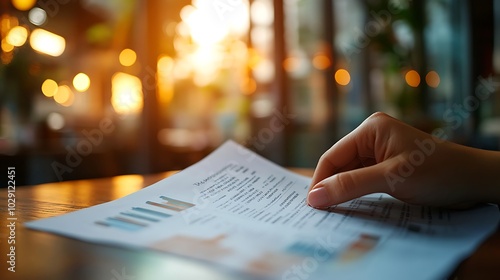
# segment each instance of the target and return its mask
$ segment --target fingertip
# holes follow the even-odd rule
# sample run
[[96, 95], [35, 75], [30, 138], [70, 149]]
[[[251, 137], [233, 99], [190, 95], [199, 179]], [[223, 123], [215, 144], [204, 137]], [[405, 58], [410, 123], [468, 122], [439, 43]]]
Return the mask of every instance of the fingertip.
[[332, 199], [330, 194], [326, 187], [319, 183], [314, 186], [308, 194], [307, 201], [310, 206], [314, 208], [326, 208], [332, 205]]

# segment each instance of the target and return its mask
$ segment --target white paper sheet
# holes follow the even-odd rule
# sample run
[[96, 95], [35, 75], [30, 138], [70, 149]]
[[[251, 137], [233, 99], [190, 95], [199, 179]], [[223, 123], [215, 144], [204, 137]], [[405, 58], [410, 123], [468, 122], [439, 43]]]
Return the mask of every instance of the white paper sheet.
[[310, 179], [290, 172], [229, 141], [203, 160], [177, 174], [121, 199], [60, 216], [27, 223], [28, 228], [51, 232], [87, 241], [138, 248], [147, 248], [211, 262], [254, 275], [282, 279], [433, 279], [445, 277], [492, 232], [496, 229], [500, 216], [497, 206], [487, 205], [469, 211], [449, 211], [405, 204], [385, 194], [372, 194], [337, 206], [328, 212], [310, 208], [305, 201]]

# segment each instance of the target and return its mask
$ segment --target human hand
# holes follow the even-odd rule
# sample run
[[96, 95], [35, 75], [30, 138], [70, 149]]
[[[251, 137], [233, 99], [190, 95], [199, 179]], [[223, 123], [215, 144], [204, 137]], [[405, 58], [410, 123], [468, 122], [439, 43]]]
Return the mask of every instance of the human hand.
[[370, 193], [385, 192], [407, 203], [460, 208], [467, 207], [480, 202], [500, 202], [500, 153], [476, 149], [444, 141], [414, 128], [383, 113], [375, 113], [364, 121], [360, 126], [340, 140], [321, 156], [314, 174], [308, 198], [309, 205], [316, 208], [326, 208]]

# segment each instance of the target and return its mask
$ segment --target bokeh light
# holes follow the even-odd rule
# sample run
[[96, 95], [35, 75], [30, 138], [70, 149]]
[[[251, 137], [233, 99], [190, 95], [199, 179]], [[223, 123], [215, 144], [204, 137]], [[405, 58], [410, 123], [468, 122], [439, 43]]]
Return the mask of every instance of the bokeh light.
[[112, 193], [111, 199], [117, 199], [125, 196], [141, 189], [144, 179], [142, 175], [123, 175], [111, 177], [111, 182], [113, 186], [111, 189]]
[[171, 57], [167, 56], [161, 56], [158, 60], [157, 64], [158, 72], [161, 73], [170, 73], [173, 69], [174, 65], [174, 61]]
[[1, 47], [4, 52], [8, 53], [14, 50], [14, 46], [10, 44], [5, 40], [7, 39], [3, 39], [1, 42]]
[[273, 43], [274, 39], [273, 29], [269, 27], [261, 26], [257, 26], [252, 28], [250, 35], [252, 42], [253, 46], [259, 49], [266, 49], [268, 45]]
[[248, 50], [247, 61], [248, 67], [252, 68], [250, 69], [255, 69], [255, 68], [263, 59], [262, 55], [256, 50], [252, 48], [249, 48]]
[[64, 116], [59, 113], [55, 112], [53, 112], [49, 114], [46, 121], [47, 121], [47, 125], [50, 129], [54, 130], [58, 130], [62, 129], [65, 125], [65, 121]]
[[31, 33], [30, 40], [30, 44], [33, 49], [41, 53], [56, 57], [61, 55], [64, 51], [66, 46], [66, 42], [64, 38], [51, 32], [41, 29], [36, 29]]
[[351, 79], [350, 75], [348, 71], [344, 69], [341, 69], [337, 70], [334, 76], [335, 76], [335, 80], [339, 85], [346, 86], [350, 83]]
[[35, 5], [37, 0], [12, 0], [12, 5], [17, 9], [21, 11], [26, 11], [30, 9]]
[[19, 25], [19, 21], [17, 17], [13, 16], [9, 16], [8, 14], [4, 14], [0, 16], [0, 31], [3, 33], [5, 33], [12, 28]]
[[121, 65], [126, 66], [131, 66], [136, 62], [137, 56], [136, 52], [131, 49], [127, 48], [127, 49], [122, 50], [119, 56], [119, 60]]
[[24, 45], [28, 37], [28, 31], [25, 27], [21, 26], [14, 26], [9, 32], [6, 37], [6, 42], [13, 46], [18, 47]]
[[291, 72], [295, 71], [299, 68], [300, 64], [300, 58], [291, 56], [289, 57], [288, 57], [284, 60], [283, 65], [284, 68], [287, 72]]
[[142, 84], [141, 80], [137, 77], [129, 74], [119, 72], [112, 76], [112, 95], [111, 102], [114, 110], [119, 114], [133, 114], [141, 112], [143, 105], [143, 99]]
[[174, 95], [174, 85], [173, 72], [175, 64], [174, 59], [170, 57], [165, 55], [166, 56], [160, 56], [157, 62], [157, 70], [158, 68], [157, 76], [158, 90], [157, 95], [159, 100], [161, 104], [165, 104], [169, 103], [172, 99]]
[[191, 5], [186, 5], [181, 9], [180, 14], [181, 19], [185, 22], [189, 20], [189, 18], [192, 14], [192, 13], [196, 11], [196, 8]]
[[331, 61], [330, 59], [327, 55], [323, 54], [317, 54], [313, 57], [313, 61], [312, 62], [314, 67], [319, 70], [324, 70], [331, 66]]
[[439, 74], [435, 71], [431, 71], [429, 72], [428, 72], [425, 78], [426, 82], [429, 87], [436, 88], [439, 86], [440, 82], [440, 78]]
[[408, 85], [412, 87], [418, 87], [420, 84], [421, 80], [420, 76], [417, 71], [413, 70], [411, 70], [407, 72], [405, 76], [405, 79]]
[[90, 86], [90, 79], [87, 74], [82, 73], [78, 73], [74, 78], [73, 81], [73, 85], [76, 90], [80, 92], [85, 92]]
[[245, 77], [242, 82], [241, 85], [242, 92], [247, 95], [253, 94], [256, 90], [257, 88], [257, 84], [255, 80], [251, 78], [247, 77]]
[[256, 80], [257, 81], [261, 83], [268, 83], [272, 81], [274, 79], [275, 75], [275, 67], [273, 62], [269, 59], [265, 59], [263, 58], [261, 62], [253, 69], [253, 74]]
[[46, 79], [43, 83], [41, 87], [42, 93], [47, 97], [54, 97], [58, 89], [58, 83], [51, 79]]
[[253, 115], [257, 118], [263, 118], [268, 117], [272, 114], [274, 106], [272, 101], [267, 97], [263, 97], [265, 98], [259, 98], [254, 101], [251, 105], [251, 111]]
[[47, 13], [43, 9], [36, 7], [32, 9], [31, 9], [28, 15], [29, 21], [33, 24], [38, 26], [42, 25], [46, 22], [47, 18]]
[[200, 3], [195, 9], [187, 8], [186, 7], [187, 11], [183, 9], [182, 17], [186, 18], [182, 20], [187, 24], [189, 29], [189, 33], [194, 42], [200, 46], [204, 46], [216, 44], [221, 42], [228, 34], [229, 30], [229, 26], [224, 24], [220, 24], [220, 21], [216, 20], [211, 13], [212, 8], [211, 5]]
[[250, 17], [253, 24], [257, 25], [270, 26], [274, 21], [274, 9], [272, 5], [272, 2], [259, 0], [257, 0], [252, 3], [250, 10]]
[[62, 86], [59, 86], [55, 95], [54, 94], [54, 99], [57, 103], [66, 107], [73, 105], [74, 95], [69, 86], [65, 85], [60, 85]]

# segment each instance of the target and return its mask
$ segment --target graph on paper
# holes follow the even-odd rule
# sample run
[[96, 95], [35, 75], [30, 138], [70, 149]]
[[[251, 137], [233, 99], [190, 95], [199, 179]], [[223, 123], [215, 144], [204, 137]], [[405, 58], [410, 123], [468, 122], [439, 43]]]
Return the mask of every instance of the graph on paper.
[[146, 201], [144, 206], [132, 207], [129, 210], [120, 212], [115, 215], [102, 220], [95, 221], [95, 224], [106, 227], [115, 228], [128, 231], [137, 231], [145, 228], [155, 223], [157, 223], [172, 216], [172, 213], [169, 213], [170, 211], [179, 212], [195, 206], [194, 204], [178, 200], [164, 196], [160, 196], [158, 201]]

